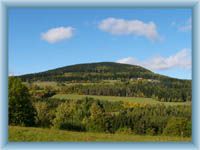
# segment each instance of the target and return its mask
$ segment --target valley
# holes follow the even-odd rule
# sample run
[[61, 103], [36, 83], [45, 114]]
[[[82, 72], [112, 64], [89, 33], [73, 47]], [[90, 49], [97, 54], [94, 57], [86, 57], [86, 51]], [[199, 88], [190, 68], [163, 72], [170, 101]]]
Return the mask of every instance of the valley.
[[[186, 80], [173, 78], [155, 73], [143, 67], [110, 62], [101, 62], [99, 63], [78, 64], [54, 69], [38, 73], [28, 74], [19, 76], [9, 77], [9, 84], [10, 92], [9, 96], [12, 101], [10, 102], [11, 108], [21, 110], [22, 100], [19, 105], [14, 100], [20, 99], [19, 89], [26, 93], [27, 97], [30, 101], [29, 106], [29, 110], [24, 109], [24, 112], [31, 111], [30, 116], [22, 115], [18, 113], [10, 111], [10, 115], [9, 122], [10, 126], [9, 131], [9, 140], [12, 141], [100, 141], [130, 141], [134, 142], [145, 141], [191, 141], [191, 123], [192, 99], [191, 80]], [[15, 119], [15, 115], [19, 115], [20, 121]], [[20, 98], [24, 99], [24, 95]], [[60, 137], [61, 133], [64, 136]]]

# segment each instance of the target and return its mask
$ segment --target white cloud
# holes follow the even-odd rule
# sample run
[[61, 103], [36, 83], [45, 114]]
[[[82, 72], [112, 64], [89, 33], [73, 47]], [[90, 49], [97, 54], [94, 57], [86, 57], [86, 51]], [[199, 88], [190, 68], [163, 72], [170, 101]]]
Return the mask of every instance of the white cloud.
[[129, 64], [142, 66], [142, 63], [135, 58], [133, 57], [125, 57], [127, 58], [122, 58], [122, 59], [115, 61], [118, 63]]
[[177, 27], [178, 29], [178, 31], [180, 31], [184, 32], [189, 31], [192, 29], [192, 21], [191, 17], [187, 19], [182, 25], [175, 22], [172, 22], [173, 26]]
[[171, 22], [170, 26], [171, 25], [172, 26], [176, 26], [177, 24], [175, 21]]
[[191, 57], [190, 50], [188, 49], [183, 49], [181, 50], [175, 54], [168, 57], [164, 57], [160, 56], [154, 57], [144, 61], [140, 61], [132, 57], [129, 57], [121, 59], [116, 62], [121, 63], [136, 65], [142, 66], [149, 69], [154, 70], [164, 70], [169, 69], [175, 67], [177, 67], [187, 69], [191, 68]]
[[179, 29], [178, 27], [179, 31], [190, 31], [192, 28], [192, 23], [191, 18], [189, 18], [184, 25], [179, 27]]
[[103, 20], [99, 23], [99, 29], [104, 30], [102, 31], [108, 32], [114, 35], [132, 35], [143, 36], [151, 40], [155, 40], [159, 39], [159, 35], [157, 31], [157, 28], [154, 22], [150, 22], [146, 23], [142, 21], [138, 20], [128, 20], [112, 18], [108, 18]]
[[9, 72], [8, 75], [9, 76], [14, 76], [14, 73], [13, 72]]
[[66, 39], [70, 39], [73, 36], [74, 32], [74, 28], [73, 28], [69, 26], [70, 27], [59, 27], [50, 29], [46, 32], [41, 34], [41, 38], [46, 41], [50, 43], [55, 43], [62, 40]]
[[10, 71], [8, 72], [8, 76], [17, 76], [23, 74], [19, 72], [14, 71], [16, 72]]

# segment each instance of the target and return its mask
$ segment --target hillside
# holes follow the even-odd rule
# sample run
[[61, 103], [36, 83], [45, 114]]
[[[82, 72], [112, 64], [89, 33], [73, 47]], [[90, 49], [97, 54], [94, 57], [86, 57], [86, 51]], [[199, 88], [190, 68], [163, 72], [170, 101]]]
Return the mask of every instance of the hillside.
[[[140, 78], [141, 79], [149, 79], [163, 81], [169, 80], [172, 81], [178, 81], [178, 79], [176, 79], [161, 75], [153, 73], [153, 72], [145, 68], [139, 66], [133, 65], [123, 64], [111, 62], [102, 62], [98, 63], [94, 63], [80, 64], [68, 66], [63, 67], [50, 70], [44, 72], [29, 74], [18, 76], [24, 81], [78, 81], [76, 82], [83, 81], [91, 81], [91, 82], [103, 80], [132, 80]], [[180, 80], [183, 81], [185, 80]]]
[[191, 101], [191, 80], [182, 80], [169, 77], [162, 75], [157, 74], [149, 70], [139, 66], [124, 64], [109, 62], [99, 62], [101, 63], [96, 63], [80, 64], [69, 66], [59, 68], [43, 72], [18, 76], [23, 82], [30, 83], [36, 83], [53, 82], [57, 85], [51, 87], [51, 88], [60, 91], [55, 93], [70, 94], [97, 95], [108, 96], [140, 97], [151, 98], [157, 99], [160, 101], [173, 101], [180, 102]]

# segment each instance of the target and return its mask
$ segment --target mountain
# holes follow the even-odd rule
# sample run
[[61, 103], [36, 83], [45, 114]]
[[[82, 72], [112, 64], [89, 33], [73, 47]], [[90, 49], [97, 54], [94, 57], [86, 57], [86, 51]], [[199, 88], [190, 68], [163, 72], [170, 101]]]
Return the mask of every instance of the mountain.
[[[149, 70], [139, 66], [124, 64], [109, 62], [101, 62], [99, 63], [94, 63], [80, 64], [63, 67], [43, 72], [24, 75], [18, 77], [22, 79], [22, 81], [26, 82], [45, 81], [53, 81], [58, 83], [57, 86], [60, 86], [61, 93], [76, 94], [92, 95], [115, 96], [140, 97], [156, 98], [160, 101], [169, 101], [180, 102], [191, 101], [191, 80], [182, 80], [161, 75], [155, 73]], [[78, 83], [80, 84], [73, 84]]]
[[164, 81], [183, 81], [187, 82], [189, 80], [182, 80], [169, 77], [157, 74], [147, 69], [140, 66], [124, 64], [117, 63], [111, 62], [100, 62], [98, 63], [93, 63], [79, 64], [68, 66], [63, 67], [50, 70], [38, 73], [29, 74], [18, 76], [20, 78], [24, 81], [56, 81], [60, 82], [65, 81], [77, 81], [75, 82], [84, 81], [91, 81], [91, 82], [103, 80], [123, 80], [142, 79], [146, 79]]

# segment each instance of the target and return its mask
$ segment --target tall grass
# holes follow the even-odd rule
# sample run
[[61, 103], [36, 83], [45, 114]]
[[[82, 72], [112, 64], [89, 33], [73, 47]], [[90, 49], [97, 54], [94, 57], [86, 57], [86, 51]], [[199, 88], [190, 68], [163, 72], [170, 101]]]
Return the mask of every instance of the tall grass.
[[174, 137], [168, 136], [146, 136], [148, 135], [143, 136], [139, 135], [121, 134], [111, 134], [101, 133], [81, 132], [65, 131], [61, 130], [49, 129], [36, 128], [30, 127], [26, 127], [10, 126], [9, 129], [9, 141], [14, 142], [42, 142], [49, 141], [54, 142], [52, 141], [61, 142], [115, 142], [113, 141], [120, 142], [148, 142], [146, 141], [153, 142], [167, 142], [171, 141], [176, 142], [182, 141], [183, 142], [187, 142], [191, 141], [191, 138]]

